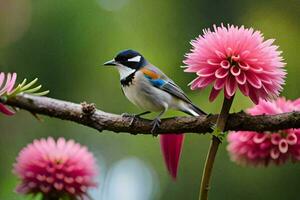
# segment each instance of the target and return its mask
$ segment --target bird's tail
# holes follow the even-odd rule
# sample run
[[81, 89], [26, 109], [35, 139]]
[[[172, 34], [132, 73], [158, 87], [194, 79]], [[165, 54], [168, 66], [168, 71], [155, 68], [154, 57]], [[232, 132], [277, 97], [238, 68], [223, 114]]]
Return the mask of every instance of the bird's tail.
[[189, 104], [190, 109], [197, 113], [197, 115], [196, 115], [192, 113], [190, 113], [190, 115], [197, 116], [203, 115], [207, 115], [208, 114], [201, 109], [195, 105], [191, 103], [192, 104]]
[[[161, 150], [163, 154], [164, 160], [168, 171], [174, 180], [176, 180], [179, 163], [181, 152], [183, 145], [184, 138], [184, 134], [177, 134], [179, 135], [171, 134], [163, 134], [161, 135], [160, 136], [160, 140]], [[190, 115], [196, 116], [205, 115], [207, 114], [199, 108], [193, 104], [188, 104], [187, 108], [183, 109], [182, 111]]]

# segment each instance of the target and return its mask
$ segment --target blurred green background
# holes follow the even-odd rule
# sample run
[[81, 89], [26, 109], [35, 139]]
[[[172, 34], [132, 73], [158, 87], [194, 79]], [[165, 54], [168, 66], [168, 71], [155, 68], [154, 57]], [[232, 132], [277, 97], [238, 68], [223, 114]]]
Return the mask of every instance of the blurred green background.
[[[224, 1], [198, 0], [180, 1], [168, 0], [158, 1], [134, 0], [0, 0], [0, 71], [8, 72], [17, 71], [20, 82], [25, 77], [31, 79], [38, 77], [45, 88], [52, 92], [48, 96], [80, 103], [84, 101], [96, 103], [97, 107], [105, 111], [116, 113], [130, 112], [135, 113], [140, 112], [122, 96], [119, 83], [119, 76], [115, 70], [102, 68], [101, 63], [110, 59], [120, 50], [130, 48], [137, 50], [162, 69], [185, 90], [194, 102], [208, 112], [217, 113], [220, 109], [221, 96], [215, 103], [208, 103], [209, 90], [191, 92], [187, 85], [195, 76], [184, 73], [181, 68], [183, 56], [190, 48], [189, 41], [199, 35], [203, 28], [212, 27], [212, 24], [229, 23], [251, 27], [262, 31], [266, 38], [276, 38], [276, 44], [280, 46], [287, 64], [288, 75], [283, 93], [287, 98], [294, 99], [300, 96], [299, 84], [300, 64], [299, 54], [300, 34], [300, 2], [296, 0], [281, 1], [239, 0]], [[88, 147], [96, 156], [100, 167], [99, 188], [91, 191], [93, 197], [97, 200], [150, 200], [154, 199], [173, 200], [192, 200], [197, 199], [203, 165], [209, 142], [209, 136], [189, 135], [186, 138], [177, 182], [171, 182], [164, 167], [159, 148], [158, 139], [150, 136], [133, 136], [126, 134], [116, 134], [104, 131], [103, 133], [73, 123], [45, 117], [43, 123], [36, 121], [29, 112], [22, 111], [12, 117], [0, 116], [0, 200], [16, 200], [24, 198], [13, 192], [18, 181], [12, 173], [12, 166], [19, 151], [34, 139], [48, 136], [72, 138]], [[226, 199], [230, 200], [241, 199], [271, 199], [276, 200], [299, 199], [300, 164], [288, 164], [280, 167], [256, 168], [240, 167], [231, 162], [227, 154], [225, 142], [220, 149], [214, 171], [212, 189], [210, 195], [211, 199]], [[232, 111], [239, 111], [252, 105], [248, 99], [238, 95], [234, 102]], [[165, 116], [182, 115], [176, 112], [170, 112]]]

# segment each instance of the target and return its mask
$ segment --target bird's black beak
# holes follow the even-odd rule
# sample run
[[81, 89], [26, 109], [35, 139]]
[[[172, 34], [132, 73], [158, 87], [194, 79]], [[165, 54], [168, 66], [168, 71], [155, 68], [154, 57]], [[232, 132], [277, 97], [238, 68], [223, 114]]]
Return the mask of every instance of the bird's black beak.
[[106, 66], [116, 66], [117, 64], [115, 60], [113, 59], [111, 60], [110, 60], [104, 63], [103, 65]]

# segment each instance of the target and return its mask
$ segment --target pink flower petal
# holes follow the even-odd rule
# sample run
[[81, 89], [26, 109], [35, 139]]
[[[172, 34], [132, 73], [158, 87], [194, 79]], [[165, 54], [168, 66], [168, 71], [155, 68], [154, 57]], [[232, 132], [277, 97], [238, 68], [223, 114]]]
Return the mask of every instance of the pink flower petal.
[[250, 53], [250, 51], [246, 50], [242, 52], [241, 55], [242, 58], [246, 58]]
[[264, 68], [254, 65], [250, 67], [250, 70], [256, 73], [261, 73], [265, 70], [262, 69]]
[[216, 50], [215, 49], [215, 53], [219, 58], [223, 59], [226, 58], [226, 55], [220, 51]]
[[237, 63], [239, 64], [239, 66], [241, 69], [246, 71], [250, 69], [250, 67], [247, 63], [241, 62]]
[[54, 187], [56, 190], [61, 191], [63, 189], [64, 185], [61, 183], [56, 182], [55, 184], [54, 182]]
[[271, 134], [271, 143], [275, 145], [278, 145], [281, 139], [280, 135], [278, 134]]
[[199, 76], [203, 76], [203, 74], [206, 78], [208, 74], [209, 76], [214, 74], [216, 70], [216, 68], [214, 67], [208, 67], [210, 68], [205, 68], [198, 70], [196, 74]]
[[192, 90], [195, 90], [198, 86], [198, 82], [202, 81], [203, 78], [202, 77], [198, 77], [195, 79], [190, 83], [188, 84], [190, 85]]
[[40, 185], [39, 187], [42, 192], [42, 193], [46, 193], [46, 194], [50, 192], [51, 188], [50, 186]]
[[165, 162], [165, 163], [170, 174], [175, 181], [175, 178], [176, 180], [179, 163], [182, 147], [184, 136], [183, 134], [178, 135], [168, 134], [162, 134], [164, 135], [160, 135], [160, 140], [161, 148]]
[[233, 61], [238, 62], [240, 60], [240, 56], [239, 55], [235, 56], [234, 55], [231, 57]]
[[15, 112], [14, 112], [9, 109], [4, 105], [0, 103], [0, 112], [1, 112], [6, 115], [11, 116], [15, 114]]
[[262, 83], [260, 79], [258, 79], [256, 75], [253, 73], [248, 73], [246, 74], [247, 80], [247, 82], [255, 88], [260, 89], [262, 87]]
[[276, 148], [272, 148], [274, 149], [271, 149], [270, 153], [270, 157], [275, 160], [276, 159], [278, 159], [280, 155], [280, 151]]
[[229, 61], [227, 60], [222, 60], [220, 64], [220, 66], [224, 69], [229, 69], [230, 67], [231, 66]]
[[288, 149], [288, 144], [286, 140], [285, 139], [281, 139], [278, 146], [279, 146], [279, 151], [282, 153], [287, 153]]
[[297, 136], [293, 133], [289, 133], [287, 137], [286, 138], [287, 142], [289, 145], [293, 145], [297, 144], [298, 138], [297, 140]]
[[212, 59], [208, 59], [207, 62], [210, 66], [211, 65], [219, 66], [221, 64], [216, 60]]
[[259, 102], [258, 90], [254, 90], [254, 88], [250, 87], [249, 90], [249, 96], [252, 101], [256, 104], [260, 103]]
[[252, 149], [248, 151], [247, 154], [248, 158], [250, 159], [254, 159], [258, 157], [258, 152], [254, 149]]
[[249, 96], [249, 89], [247, 84], [242, 85], [238, 84], [238, 86], [241, 91], [245, 96]]
[[199, 70], [199, 66], [197, 65], [192, 65], [194, 66], [189, 66], [185, 68], [187, 69], [184, 69], [184, 72], [198, 72]]
[[268, 135], [266, 134], [255, 134], [254, 138], [253, 136], [253, 141], [258, 144], [263, 142], [267, 139]]
[[226, 78], [222, 78], [224, 79], [216, 79], [214, 86], [214, 87], [216, 90], [220, 90], [224, 87], [226, 80]]
[[12, 77], [9, 83], [8, 82], [7, 91], [5, 91], [9, 94], [13, 88], [16, 81], [17, 75], [18, 74], [14, 73], [13, 72]]
[[260, 149], [264, 151], [266, 151], [267, 154], [268, 150], [272, 145], [268, 140], [267, 142], [261, 143], [259, 146]]
[[194, 89], [195, 87], [202, 88], [206, 87], [206, 86], [215, 80], [214, 74], [213, 76], [207, 77], [198, 77], [200, 78], [196, 81], [192, 83], [192, 88]]
[[213, 88], [212, 89], [209, 97], [209, 101], [212, 102], [213, 102], [220, 92], [222, 90], [217, 90]]
[[[246, 142], [252, 139], [254, 135], [253, 132], [241, 132], [244, 134], [240, 134], [239, 137], [239, 141], [244, 142]], [[239, 133], [241, 133], [240, 131]]]
[[225, 50], [227, 57], [231, 57], [233, 53], [233, 49], [230, 47], [229, 47]]
[[257, 76], [262, 82], [262, 83], [271, 85], [272, 84], [272, 80], [270, 79], [271, 78], [266, 75], [262, 74], [257, 74]]
[[197, 71], [197, 75], [200, 77], [203, 77], [204, 78], [213, 76], [215, 73], [214, 71], [209, 73], [205, 73], [200, 71], [198, 73]]
[[4, 94], [7, 90], [7, 89], [10, 84], [11, 78], [12, 78], [10, 73], [8, 73], [6, 78], [6, 82], [2, 89], [0, 91], [0, 95]]
[[227, 76], [229, 72], [228, 71], [228, 70], [221, 68], [220, 68], [216, 70], [215, 73], [215, 77], [221, 79]]
[[239, 75], [235, 77], [236, 80], [238, 84], [243, 85], [246, 83], [246, 78], [245, 73], [241, 71]]
[[240, 75], [241, 73], [241, 71], [239, 67], [233, 66], [232, 66], [230, 70], [231, 74], [236, 77]]
[[225, 84], [225, 88], [226, 94], [230, 97], [232, 97], [235, 93], [237, 88], [237, 84], [234, 77], [232, 76], [228, 76]]
[[5, 75], [2, 71], [0, 74], [0, 90], [3, 85], [4, 79], [5, 79]]

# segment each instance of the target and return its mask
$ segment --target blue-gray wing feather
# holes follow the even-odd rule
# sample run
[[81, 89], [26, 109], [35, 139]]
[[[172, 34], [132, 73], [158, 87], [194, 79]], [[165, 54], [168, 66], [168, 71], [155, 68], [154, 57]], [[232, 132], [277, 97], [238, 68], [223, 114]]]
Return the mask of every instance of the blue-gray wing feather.
[[190, 99], [186, 96], [182, 89], [177, 85], [167, 76], [160, 70], [154, 66], [152, 65], [148, 65], [147, 68], [151, 70], [160, 75], [160, 78], [158, 79], [153, 80], [149, 79], [153, 86], [154, 86], [184, 101], [188, 103], [192, 103]]
[[[173, 82], [175, 81], [173, 81], [160, 70], [154, 66], [152, 65], [148, 65], [147, 68], [151, 70], [160, 75], [160, 78], [158, 79], [151, 79], [151, 77], [147, 77], [152, 85], [178, 98], [179, 99], [183, 100], [183, 101], [188, 103], [190, 108], [200, 115], [201, 114], [207, 115], [206, 114], [206, 113], [195, 105], [192, 102], [186, 95], [180, 87]], [[189, 114], [191, 114], [192, 113], [186, 112]]]

